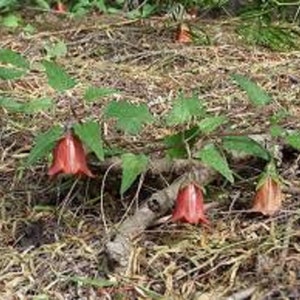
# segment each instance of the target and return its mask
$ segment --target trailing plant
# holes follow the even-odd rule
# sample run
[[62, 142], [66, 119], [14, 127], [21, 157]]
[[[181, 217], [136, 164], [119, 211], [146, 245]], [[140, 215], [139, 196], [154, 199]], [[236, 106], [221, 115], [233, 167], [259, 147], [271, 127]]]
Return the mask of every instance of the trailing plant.
[[[122, 163], [122, 181], [120, 187], [120, 194], [125, 193], [139, 176], [147, 171], [150, 167], [152, 158], [147, 148], [138, 152], [130, 151], [125, 147], [114, 153], [102, 136], [103, 121], [113, 120], [116, 131], [128, 136], [135, 137], [142, 133], [144, 127], [159, 123], [167, 128], [172, 128], [173, 133], [166, 136], [162, 139], [154, 141], [165, 159], [177, 159], [198, 160], [219, 173], [230, 183], [235, 182], [235, 174], [228, 159], [232, 153], [243, 153], [263, 159], [268, 167], [272, 163], [272, 168], [266, 173], [273, 181], [267, 180], [266, 186], [262, 184], [264, 195], [277, 189], [276, 183], [273, 147], [266, 147], [258, 141], [251, 137], [251, 132], [246, 134], [233, 130], [231, 120], [223, 115], [214, 115], [208, 112], [205, 106], [205, 100], [195, 94], [188, 97], [183, 94], [179, 94], [173, 103], [173, 107], [163, 119], [152, 116], [146, 104], [134, 104], [129, 101], [122, 101], [112, 100], [105, 107], [100, 121], [91, 116], [85, 119], [78, 119], [75, 109], [70, 101], [70, 118], [63, 124], [59, 123], [55, 124], [46, 131], [37, 135], [26, 162], [26, 166], [31, 166], [49, 155], [53, 151], [53, 162], [48, 174], [52, 176], [60, 173], [79, 175], [98, 176], [89, 170], [86, 160], [86, 153], [83, 144], [89, 153], [94, 153], [95, 159], [103, 161], [112, 155], [119, 157]], [[31, 68], [29, 61], [24, 57], [17, 53], [7, 49], [0, 49], [0, 79], [5, 80], [17, 80], [27, 75]], [[58, 95], [66, 95], [76, 88], [78, 82], [60, 66], [51, 60], [43, 60], [40, 67], [45, 71], [49, 85], [55, 90]], [[41, 111], [48, 110], [55, 107], [55, 101], [49, 98], [32, 100], [27, 102], [21, 102], [17, 100], [3, 95], [0, 99], [0, 107], [12, 114], [26, 114], [33, 115]], [[236, 84], [244, 91], [251, 104], [259, 109], [272, 103], [272, 97], [258, 85], [246, 76], [239, 74], [232, 74], [230, 78], [232, 84]], [[199, 210], [199, 216], [190, 216], [188, 211], [183, 208], [185, 204], [180, 204], [174, 219], [191, 218], [193, 224], [197, 220], [204, 220], [201, 188], [192, 180], [179, 194], [180, 203], [185, 203], [190, 200]], [[270, 117], [270, 124], [267, 134], [274, 138], [273, 145], [278, 138], [300, 151], [300, 132], [291, 132], [280, 126], [281, 116], [277, 113]], [[92, 86], [88, 86], [83, 93], [85, 105], [89, 105], [100, 100], [105, 96], [114, 97], [115, 93], [122, 93], [113, 89]], [[263, 204], [274, 210], [278, 210], [280, 201], [273, 207], [271, 203]], [[261, 208], [265, 214], [269, 214], [268, 209]], [[258, 196], [260, 200], [266, 196]], [[257, 211], [259, 204], [255, 204]], [[269, 196], [266, 201], [271, 201]]]

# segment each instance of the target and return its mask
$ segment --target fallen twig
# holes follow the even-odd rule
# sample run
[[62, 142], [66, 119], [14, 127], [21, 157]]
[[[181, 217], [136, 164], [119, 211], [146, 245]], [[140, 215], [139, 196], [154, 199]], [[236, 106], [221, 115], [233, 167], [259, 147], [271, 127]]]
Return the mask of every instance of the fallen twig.
[[254, 287], [250, 287], [250, 288], [237, 292], [226, 298], [225, 300], [244, 300], [248, 298], [255, 292], [256, 288]]
[[[154, 224], [158, 218], [164, 215], [172, 208], [180, 185], [186, 180], [186, 176], [182, 176], [166, 188], [153, 194], [135, 213], [135, 214], [127, 218], [120, 226], [114, 238], [106, 244], [106, 256], [110, 264], [109, 265], [115, 272], [123, 272], [127, 269], [128, 261], [131, 252], [132, 244], [132, 239], [143, 232], [148, 227]], [[216, 173], [212, 170], [201, 165], [194, 173], [194, 177], [199, 183], [204, 185], [211, 181], [216, 177]]]

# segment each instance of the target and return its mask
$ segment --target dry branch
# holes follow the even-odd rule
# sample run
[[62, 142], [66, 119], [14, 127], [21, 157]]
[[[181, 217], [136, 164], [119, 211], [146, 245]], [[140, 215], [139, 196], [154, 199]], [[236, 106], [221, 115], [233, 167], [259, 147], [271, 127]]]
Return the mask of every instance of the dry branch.
[[[168, 212], [173, 206], [178, 190], [180, 186], [186, 178], [186, 176], [182, 176], [166, 188], [151, 195], [141, 207], [131, 216], [124, 221], [120, 226], [114, 238], [106, 244], [106, 256], [113, 270], [119, 272], [124, 272], [127, 268], [128, 262], [132, 247], [132, 239], [143, 232], [148, 227], [154, 224], [157, 219]], [[216, 173], [210, 169], [199, 165], [197, 169], [194, 173], [195, 178], [200, 184], [204, 185], [211, 181], [216, 177]]]

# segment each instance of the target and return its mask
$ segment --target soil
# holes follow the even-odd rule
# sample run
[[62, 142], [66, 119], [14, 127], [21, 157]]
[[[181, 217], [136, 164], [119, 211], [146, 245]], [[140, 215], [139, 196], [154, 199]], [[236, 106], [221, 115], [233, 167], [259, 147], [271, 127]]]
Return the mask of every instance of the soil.
[[[177, 25], [166, 17], [154, 17], [144, 20], [129, 20], [121, 16], [92, 14], [76, 19], [61, 15], [29, 12], [23, 14], [24, 24], [32, 24], [37, 31], [28, 35], [22, 26], [15, 30], [0, 27], [0, 47], [14, 49], [30, 59], [31, 71], [21, 80], [0, 82], [1, 93], [22, 102], [37, 98], [49, 97], [55, 100], [55, 109], [32, 116], [10, 112], [0, 107], [1, 126], [0, 143], [0, 299], [182, 299], [300, 299], [300, 269], [299, 152], [282, 148], [283, 160], [279, 167], [286, 181], [285, 198], [282, 211], [271, 218], [245, 212], [250, 207], [258, 176], [265, 164], [259, 160], [246, 161], [244, 165], [235, 166], [240, 172], [240, 177], [234, 185], [219, 180], [207, 187], [206, 202], [219, 201], [218, 207], [208, 211], [211, 228], [186, 224], [163, 223], [155, 226], [133, 240], [134, 248], [129, 258], [128, 269], [124, 274], [111, 272], [103, 258], [104, 247], [118, 223], [129, 215], [153, 192], [172, 182], [178, 174], [146, 175], [137, 200], [135, 196], [139, 187], [139, 181], [121, 198], [118, 192], [121, 175], [118, 171], [109, 172], [104, 183], [103, 210], [100, 209], [100, 191], [104, 173], [92, 164], [96, 179], [59, 178], [51, 181], [47, 176], [48, 159], [28, 168], [23, 167], [36, 135], [56, 124], [63, 124], [69, 119], [69, 100], [80, 119], [92, 118], [102, 121], [103, 107], [116, 96], [108, 96], [90, 105], [83, 100], [84, 91], [89, 86], [113, 88], [120, 91], [118, 99], [147, 104], [152, 114], [162, 120], [172, 106], [172, 102], [180, 91], [188, 97], [198, 93], [209, 113], [228, 117], [232, 127], [243, 133], [266, 132], [270, 126], [270, 116], [280, 111], [290, 113], [281, 123], [283, 127], [295, 130], [299, 129], [300, 96], [300, 55], [299, 51], [277, 52], [245, 43], [235, 32], [235, 20], [221, 19], [196, 20], [190, 21], [195, 30], [199, 29], [210, 37], [210, 45], [179, 44], [174, 40]], [[70, 93], [59, 94], [50, 88], [39, 64], [47, 54], [44, 46], [63, 41], [67, 47], [66, 55], [56, 58], [56, 62], [65, 68], [79, 83]], [[174, 133], [176, 128], [166, 128], [162, 122], [147, 126], [139, 136], [132, 138], [117, 132], [110, 122], [106, 122], [105, 138], [111, 145], [131, 149], [141, 149], [155, 143], [168, 134]], [[262, 109], [251, 105], [245, 93], [240, 90], [230, 77], [232, 73], [243, 74], [254, 80], [272, 96], [273, 102]]]

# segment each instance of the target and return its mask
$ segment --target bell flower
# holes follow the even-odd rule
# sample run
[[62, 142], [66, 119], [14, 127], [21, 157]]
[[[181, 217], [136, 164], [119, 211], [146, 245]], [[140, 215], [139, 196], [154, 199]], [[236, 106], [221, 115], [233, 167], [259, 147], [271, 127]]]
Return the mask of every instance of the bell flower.
[[190, 43], [192, 43], [192, 36], [190, 28], [185, 24], [179, 24], [178, 28], [177, 29], [176, 37], [175, 39], [177, 43], [185, 44]]
[[80, 140], [69, 131], [63, 138], [59, 140], [55, 147], [53, 151], [53, 161], [52, 165], [48, 171], [48, 176], [53, 176], [60, 173], [78, 175], [84, 174], [90, 177], [94, 177], [94, 176], [88, 167], [86, 160], [85, 152], [82, 144]]
[[270, 176], [266, 176], [263, 181], [259, 185], [257, 191], [253, 200], [253, 205], [251, 211], [259, 212], [267, 216], [271, 216], [280, 210], [283, 198], [280, 181], [276, 180]]
[[181, 186], [178, 192], [174, 212], [173, 210], [172, 219], [174, 221], [178, 221], [185, 222], [193, 224], [202, 223], [209, 223], [204, 213], [204, 202], [203, 195], [201, 187], [196, 184], [196, 183], [192, 181], [185, 185]]

